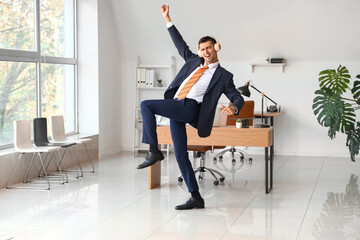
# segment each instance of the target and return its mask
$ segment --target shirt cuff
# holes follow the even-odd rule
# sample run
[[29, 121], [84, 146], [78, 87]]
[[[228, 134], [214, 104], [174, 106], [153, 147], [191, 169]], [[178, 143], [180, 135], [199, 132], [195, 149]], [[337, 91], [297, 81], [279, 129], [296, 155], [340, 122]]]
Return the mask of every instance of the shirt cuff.
[[168, 22], [166, 25], [168, 29], [169, 28], [174, 25], [172, 22]]

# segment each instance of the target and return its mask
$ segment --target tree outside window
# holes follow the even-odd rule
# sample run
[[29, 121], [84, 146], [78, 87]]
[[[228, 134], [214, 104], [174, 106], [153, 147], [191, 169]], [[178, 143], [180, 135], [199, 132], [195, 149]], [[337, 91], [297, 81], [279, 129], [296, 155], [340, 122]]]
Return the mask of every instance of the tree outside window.
[[[13, 132], [12, 121], [22, 119], [31, 119], [35, 117], [48, 117], [54, 115], [65, 115], [66, 132], [76, 132], [75, 113], [76, 92], [75, 87], [75, 76], [77, 64], [75, 57], [75, 23], [74, 0], [0, 0], [0, 129], [0, 147], [13, 142]], [[40, 26], [40, 32], [36, 33], [36, 25]], [[40, 49], [37, 49], [37, 42], [40, 42]], [[36, 21], [38, 13], [40, 22]]]

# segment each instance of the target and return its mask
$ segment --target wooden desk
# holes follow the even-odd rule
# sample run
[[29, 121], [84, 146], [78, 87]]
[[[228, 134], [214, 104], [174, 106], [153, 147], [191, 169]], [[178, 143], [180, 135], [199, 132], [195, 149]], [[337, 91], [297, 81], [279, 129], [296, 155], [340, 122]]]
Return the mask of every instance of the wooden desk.
[[[263, 116], [265, 121], [263, 122], [266, 124], [268, 124], [268, 119], [270, 119], [270, 126], [274, 127], [274, 117], [277, 117], [285, 113], [283, 112], [264, 112]], [[261, 118], [262, 115], [261, 112], [254, 112], [254, 118]], [[273, 143], [272, 154], [274, 155], [275, 142], [274, 139], [275, 134], [275, 130], [273, 130]]]
[[[270, 192], [272, 188], [273, 178], [273, 128], [236, 128], [232, 126], [213, 127], [211, 135], [206, 138], [200, 138], [197, 133], [198, 130], [188, 125], [187, 129], [188, 145], [195, 145], [234, 146], [265, 147], [265, 189], [266, 193]], [[149, 168], [149, 188], [151, 189], [160, 185], [161, 176], [160, 171], [160, 163], [157, 163]], [[157, 126], [158, 142], [160, 144], [173, 144], [172, 141], [169, 126]], [[269, 147], [270, 149], [270, 157], [269, 154]]]
[[[285, 113], [283, 112], [264, 112], [263, 116], [264, 116], [265, 121], [266, 125], [268, 123], [268, 119], [270, 119], [270, 126], [274, 126], [274, 117], [280, 116], [281, 115]], [[254, 117], [257, 118], [261, 118], [261, 112], [254, 112]]]

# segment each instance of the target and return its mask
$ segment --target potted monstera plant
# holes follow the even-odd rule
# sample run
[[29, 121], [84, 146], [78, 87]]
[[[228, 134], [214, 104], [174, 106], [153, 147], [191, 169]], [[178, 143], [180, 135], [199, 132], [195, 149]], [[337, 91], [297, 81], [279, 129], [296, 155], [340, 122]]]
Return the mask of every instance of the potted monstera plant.
[[312, 107], [315, 114], [320, 125], [324, 127], [328, 127], [328, 135], [331, 139], [335, 138], [337, 131], [347, 135], [346, 146], [348, 147], [352, 161], [355, 161], [355, 156], [359, 154], [360, 138], [360, 122], [356, 120], [356, 110], [360, 109], [360, 75], [358, 75], [353, 80], [347, 68], [341, 65], [336, 69], [329, 69], [319, 72], [319, 83], [320, 89], [315, 91], [316, 97], [314, 98]]

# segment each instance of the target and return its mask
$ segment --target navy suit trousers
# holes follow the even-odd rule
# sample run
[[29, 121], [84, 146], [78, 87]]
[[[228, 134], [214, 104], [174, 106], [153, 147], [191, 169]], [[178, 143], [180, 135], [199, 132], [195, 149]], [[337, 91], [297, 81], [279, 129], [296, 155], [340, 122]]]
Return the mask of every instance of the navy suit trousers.
[[193, 121], [198, 117], [200, 106], [194, 99], [184, 99], [179, 101], [175, 99], [162, 99], [160, 100], [145, 100], [140, 104], [143, 121], [143, 137], [142, 142], [153, 145], [158, 145], [156, 129], [156, 120], [155, 115], [158, 115], [166, 117], [170, 119], [170, 126], [171, 134], [174, 146], [176, 159], [178, 163], [181, 173], [188, 188], [189, 192], [197, 191], [199, 189], [193, 169], [187, 153], [187, 144], [186, 123]]

